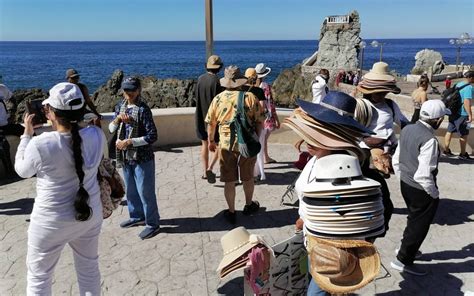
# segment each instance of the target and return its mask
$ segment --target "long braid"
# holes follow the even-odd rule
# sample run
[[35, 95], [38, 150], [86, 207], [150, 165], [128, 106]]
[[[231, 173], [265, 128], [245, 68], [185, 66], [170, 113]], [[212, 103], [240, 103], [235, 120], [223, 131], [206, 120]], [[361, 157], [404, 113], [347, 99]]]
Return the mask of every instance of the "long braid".
[[92, 209], [88, 206], [89, 194], [85, 188], [83, 183], [85, 174], [83, 170], [83, 163], [84, 163], [81, 150], [81, 146], [82, 140], [79, 134], [79, 128], [77, 122], [72, 122], [71, 124], [72, 146], [76, 172], [79, 179], [79, 189], [77, 193], [76, 197], [74, 201], [74, 205], [76, 212], [76, 220], [81, 221], [85, 221], [89, 219], [92, 213]]

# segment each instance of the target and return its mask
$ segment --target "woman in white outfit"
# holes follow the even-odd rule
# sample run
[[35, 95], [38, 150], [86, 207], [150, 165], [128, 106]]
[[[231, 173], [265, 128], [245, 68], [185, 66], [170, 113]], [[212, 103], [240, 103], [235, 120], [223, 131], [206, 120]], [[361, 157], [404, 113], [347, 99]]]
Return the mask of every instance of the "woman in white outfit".
[[79, 88], [72, 83], [60, 83], [51, 88], [49, 98], [43, 102], [48, 118], [52, 123], [54, 131], [44, 133], [39, 136], [32, 138], [34, 132], [32, 122], [34, 115], [27, 114], [24, 121], [26, 127], [16, 154], [15, 170], [23, 179], [37, 175], [37, 195], [31, 216], [28, 232], [27, 270], [27, 295], [51, 295], [54, 269], [65, 245], [69, 244], [73, 251], [80, 295], [100, 295], [100, 275], [98, 263], [98, 243], [102, 222], [102, 208], [97, 177], [98, 167], [103, 155], [103, 148], [105, 144], [105, 137], [101, 129], [91, 126], [80, 129], [78, 123], [83, 117], [84, 98]]

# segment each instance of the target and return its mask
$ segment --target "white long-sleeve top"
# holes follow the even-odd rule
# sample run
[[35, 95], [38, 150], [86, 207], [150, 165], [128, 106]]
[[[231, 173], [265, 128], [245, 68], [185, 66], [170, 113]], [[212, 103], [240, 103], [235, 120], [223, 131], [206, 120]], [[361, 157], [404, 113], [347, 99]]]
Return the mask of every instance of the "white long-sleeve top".
[[[73, 205], [79, 186], [79, 180], [76, 172], [72, 148], [71, 133], [62, 133], [54, 131], [44, 133], [36, 137], [22, 136], [15, 158], [15, 169], [19, 176], [27, 178], [37, 175], [36, 190], [37, 194], [31, 216], [31, 220], [44, 221], [75, 221], [75, 210]], [[83, 168], [85, 175], [83, 184], [89, 195], [89, 205], [92, 209], [94, 214], [102, 215], [102, 207], [100, 199], [100, 191], [97, 179], [98, 167], [103, 156], [103, 148], [106, 142], [105, 136], [101, 129], [93, 125], [79, 130], [82, 141], [81, 149], [84, 162]]]
[[[144, 136], [140, 137], [134, 138], [131, 138], [133, 147], [136, 147], [148, 145], [149, 143], [146, 141]], [[115, 124], [114, 120], [113, 122], [112, 120], [109, 124], [109, 132], [112, 134], [118, 130], [119, 124]], [[136, 105], [132, 104], [128, 104], [130, 105], [127, 105], [127, 109], [133, 108]], [[117, 115], [117, 114], [114, 115], [114, 119], [118, 116]]]
[[[433, 198], [439, 198], [439, 191], [435, 184], [435, 181], [432, 173], [437, 167], [439, 155], [439, 142], [435, 139], [429, 139], [421, 148], [420, 146], [419, 156], [417, 157], [419, 165], [414, 175], [414, 181], [421, 185], [426, 192]], [[401, 171], [399, 163], [400, 147], [398, 146], [392, 158], [392, 164], [394, 171], [395, 175], [400, 178]], [[420, 122], [434, 132], [433, 128], [428, 124], [420, 120]]]
[[313, 98], [312, 102], [315, 103], [319, 104], [324, 97], [326, 96], [327, 92], [327, 85], [325, 79], [318, 75], [317, 75], [312, 85], [312, 90]]

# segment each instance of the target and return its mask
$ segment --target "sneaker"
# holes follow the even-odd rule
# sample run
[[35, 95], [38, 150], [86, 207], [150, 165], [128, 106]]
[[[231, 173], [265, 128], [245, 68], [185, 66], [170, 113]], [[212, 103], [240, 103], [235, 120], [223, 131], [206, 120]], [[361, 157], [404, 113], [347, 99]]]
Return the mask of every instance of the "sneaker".
[[[423, 255], [422, 252], [418, 250], [416, 253], [415, 258], [416, 259], [418, 260], [419, 258], [420, 260]], [[399, 248], [398, 247], [395, 251], [395, 255], [398, 255], [399, 250], [401, 249]]]
[[145, 221], [143, 220], [138, 220], [128, 219], [128, 220], [121, 222], [120, 225], [121, 228], [128, 228], [138, 226], [143, 226], [145, 225]]
[[252, 201], [250, 205], [245, 205], [243, 210], [243, 214], [246, 215], [250, 215], [257, 212], [259, 210], [260, 206], [258, 202], [259, 201]]
[[158, 234], [160, 232], [160, 228], [159, 226], [155, 228], [149, 227], [145, 227], [145, 229], [141, 232], [140, 232], [139, 236], [142, 240], [151, 238]]
[[206, 173], [206, 177], [209, 184], [213, 184], [216, 183], [216, 174], [214, 174], [211, 170], [207, 170]]
[[448, 149], [443, 151], [443, 155], [450, 157], [455, 156], [451, 151], [449, 148]]
[[236, 214], [234, 211], [233, 213], [228, 210], [225, 210], [224, 213], [224, 218], [231, 224], [236, 224]]
[[458, 159], [463, 160], [470, 160], [472, 159], [467, 152], [464, 153], [459, 155], [458, 158]]
[[409, 265], [405, 265], [396, 259], [390, 263], [391, 267], [396, 270], [418, 276], [423, 276], [427, 275], [427, 272], [421, 269], [416, 265], [415, 264]]

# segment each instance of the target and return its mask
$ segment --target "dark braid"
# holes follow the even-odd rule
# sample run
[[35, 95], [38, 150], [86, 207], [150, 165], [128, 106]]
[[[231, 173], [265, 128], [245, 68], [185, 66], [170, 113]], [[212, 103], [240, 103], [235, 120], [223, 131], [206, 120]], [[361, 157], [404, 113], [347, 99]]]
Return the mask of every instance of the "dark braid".
[[81, 148], [82, 140], [79, 133], [79, 127], [77, 123], [77, 119], [80, 115], [73, 111], [67, 111], [55, 110], [55, 114], [59, 115], [58, 120], [60, 124], [66, 127], [71, 129], [72, 141], [72, 147], [76, 173], [79, 179], [79, 189], [76, 195], [74, 202], [74, 207], [76, 211], [75, 219], [79, 221], [85, 221], [89, 219], [92, 213], [92, 210], [88, 204], [89, 194], [85, 188], [83, 183], [85, 174], [83, 170], [83, 166], [84, 160], [83, 160]]

